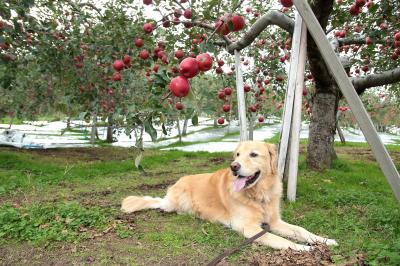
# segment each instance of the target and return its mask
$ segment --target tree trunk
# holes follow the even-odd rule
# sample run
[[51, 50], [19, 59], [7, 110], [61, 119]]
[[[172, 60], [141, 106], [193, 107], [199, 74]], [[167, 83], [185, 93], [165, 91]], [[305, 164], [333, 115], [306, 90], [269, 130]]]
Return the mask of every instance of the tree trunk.
[[339, 120], [342, 112], [340, 111], [338, 111], [336, 117], [336, 126], [337, 132], [341, 141], [341, 143], [345, 144], [346, 143], [345, 138], [341, 129], [339, 125]]
[[345, 144], [346, 142], [344, 135], [339, 125], [337, 123], [337, 130], [340, 140], [342, 144]]
[[336, 108], [338, 100], [335, 94], [325, 93], [317, 93], [314, 98], [312, 114], [309, 131], [308, 155], [307, 160], [308, 166], [313, 169], [322, 169], [331, 167], [332, 160], [336, 159], [336, 154], [333, 147], [334, 141], [334, 136], [336, 129]]
[[[313, 96], [312, 111], [312, 115], [310, 123], [309, 138], [307, 153], [307, 163], [309, 168], [317, 170], [331, 167], [332, 160], [336, 159], [336, 154], [333, 148], [334, 136], [336, 129], [336, 114], [339, 100], [341, 96], [340, 92], [335, 81], [325, 63], [313, 38], [309, 35], [307, 39], [307, 54], [309, 61], [312, 74], [315, 81], [315, 93]], [[333, 9], [333, 0], [326, 1], [320, 0], [315, 0], [310, 4], [321, 26], [325, 30], [328, 23], [328, 19]]]
[[71, 120], [70, 115], [67, 119], [67, 129], [68, 131], [71, 127]]
[[112, 115], [109, 115], [108, 118], [107, 132], [106, 141], [108, 143], [112, 143], [113, 141], [113, 129], [114, 131], [113, 119]]
[[15, 114], [13, 114], [10, 119], [9, 129], [11, 129], [12, 125], [14, 120]]
[[177, 119], [177, 124], [178, 134], [179, 142], [182, 142], [182, 136], [181, 132], [180, 123], [179, 119]]
[[249, 130], [249, 140], [253, 140], [254, 136], [253, 138], [254, 134], [254, 124], [255, 116], [252, 114], [251, 113], [249, 120], [249, 127], [248, 132]]
[[216, 128], [218, 126], [216, 117], [213, 121], [213, 127]]
[[96, 127], [97, 121], [97, 113], [95, 112], [94, 111], [92, 119], [91, 136], [90, 140], [91, 144], [94, 144], [96, 138], [97, 132], [97, 125]]
[[185, 118], [184, 123], [182, 131], [182, 136], [186, 136], [187, 134], [188, 120], [187, 118], [186, 120]]

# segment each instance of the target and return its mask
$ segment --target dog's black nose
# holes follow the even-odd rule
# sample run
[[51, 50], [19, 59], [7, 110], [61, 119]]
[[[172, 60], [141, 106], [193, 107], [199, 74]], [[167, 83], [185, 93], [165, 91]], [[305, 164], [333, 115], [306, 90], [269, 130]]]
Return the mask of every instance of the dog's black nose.
[[231, 170], [237, 172], [241, 167], [241, 165], [237, 162], [232, 162], [230, 166]]

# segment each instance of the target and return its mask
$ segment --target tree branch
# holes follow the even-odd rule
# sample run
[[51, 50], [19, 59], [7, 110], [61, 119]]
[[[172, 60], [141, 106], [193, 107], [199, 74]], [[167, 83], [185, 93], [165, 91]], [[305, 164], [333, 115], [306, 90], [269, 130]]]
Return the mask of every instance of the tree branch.
[[394, 83], [399, 82], [400, 82], [400, 67], [380, 73], [376, 74], [371, 74], [364, 77], [355, 77], [351, 78], [352, 83], [356, 90], [359, 94], [363, 93], [367, 88], [375, 87]]
[[228, 52], [232, 54], [236, 50], [242, 50], [253, 42], [266, 27], [270, 25], [276, 25], [287, 31], [292, 34], [294, 27], [294, 21], [290, 18], [282, 13], [278, 11], [273, 10], [268, 12], [259, 19], [253, 24], [248, 32], [246, 32], [244, 36], [239, 40], [233, 43], [228, 46]]
[[[352, 44], [357, 45], [361, 45], [366, 44], [365, 39], [367, 37], [358, 37], [354, 38], [341, 38], [337, 39], [339, 43], [339, 46], [350, 45]], [[386, 40], [380, 39], [377, 40], [373, 39], [374, 44], [388, 44]]]
[[[212, 25], [202, 22], [198, 21], [192, 21], [191, 23], [194, 25], [201, 27], [205, 29], [210, 30], [214, 32], [215, 29], [214, 28]], [[226, 36], [220, 36], [224, 41], [226, 45], [229, 45], [233, 42]]]

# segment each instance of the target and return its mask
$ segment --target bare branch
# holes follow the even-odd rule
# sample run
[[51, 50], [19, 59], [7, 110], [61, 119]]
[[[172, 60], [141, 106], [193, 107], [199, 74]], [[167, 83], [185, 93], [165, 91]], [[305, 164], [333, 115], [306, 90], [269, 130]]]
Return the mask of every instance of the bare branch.
[[236, 6], [236, 8], [235, 6], [231, 13], [233, 13], [243, 4], [244, 0], [241, 0]]
[[[214, 28], [212, 25], [202, 22], [198, 21], [192, 21], [191, 23], [194, 25], [201, 27], [205, 29], [210, 30], [211, 30], [213, 33], [215, 29]], [[233, 42], [226, 36], [221, 36], [221, 37], [224, 41], [227, 44], [225, 45], [229, 45]]]
[[228, 46], [228, 52], [232, 53], [236, 50], [241, 50], [250, 45], [265, 28], [270, 25], [276, 25], [287, 31], [292, 34], [294, 27], [294, 22], [291, 18], [278, 11], [274, 10], [268, 12], [259, 19], [251, 26], [250, 30], [246, 32], [244, 36], [239, 40], [233, 43]]
[[175, 0], [172, 1], [175, 3], [179, 6], [181, 6], [179, 7], [183, 9], [181, 10], [183, 10], [187, 9], [179, 2]]
[[359, 94], [363, 92], [368, 88], [386, 85], [389, 84], [400, 82], [400, 67], [394, 69], [380, 73], [376, 74], [371, 74], [364, 77], [355, 77], [351, 78], [352, 83], [356, 90]]

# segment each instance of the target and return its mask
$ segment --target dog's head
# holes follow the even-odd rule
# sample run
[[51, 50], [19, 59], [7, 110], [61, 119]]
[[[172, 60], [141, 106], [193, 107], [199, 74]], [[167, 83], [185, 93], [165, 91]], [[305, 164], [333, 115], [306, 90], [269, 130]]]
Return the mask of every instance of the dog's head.
[[263, 178], [274, 178], [277, 174], [277, 168], [276, 164], [277, 158], [275, 145], [262, 142], [250, 141], [240, 143], [234, 152], [234, 160], [231, 164], [230, 168], [234, 177], [233, 188], [234, 191], [240, 191], [244, 189], [248, 189], [254, 186]]

